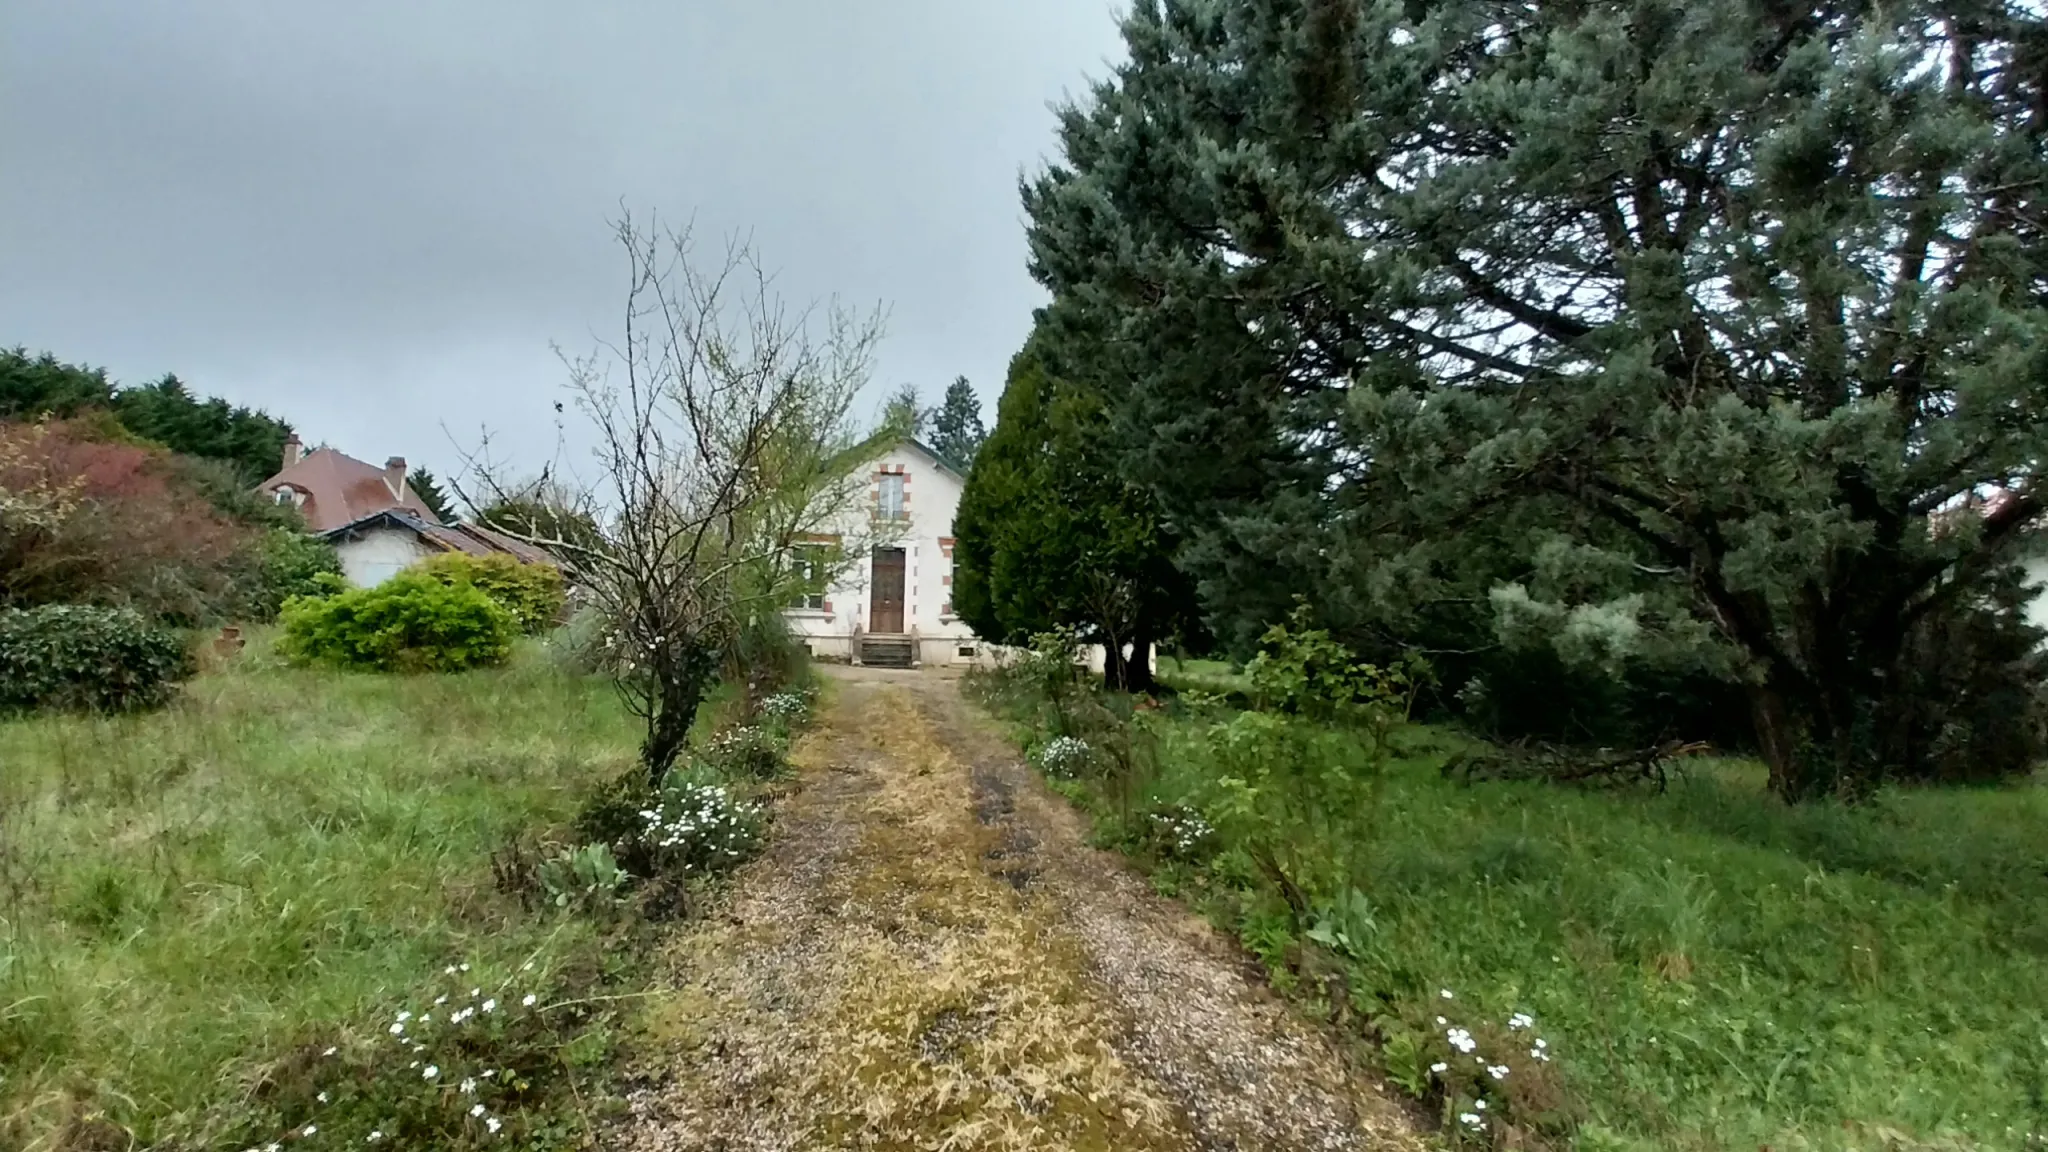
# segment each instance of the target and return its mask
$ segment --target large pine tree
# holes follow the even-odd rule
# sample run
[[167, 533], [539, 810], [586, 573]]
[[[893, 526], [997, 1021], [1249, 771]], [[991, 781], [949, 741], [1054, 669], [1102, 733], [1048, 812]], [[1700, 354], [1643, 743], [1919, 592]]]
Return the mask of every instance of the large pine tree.
[[[2014, 3], [1790, 4], [1745, 0], [1619, 0], [1533, 5], [1495, 0], [1141, 0], [1124, 26], [1131, 60], [1062, 115], [1062, 160], [1025, 188], [1035, 274], [1055, 293], [1048, 359], [1073, 375], [1115, 380], [1123, 458], [1195, 536], [1188, 557], [1213, 609], [1295, 587], [1387, 603], [1456, 583], [1474, 533], [1503, 549], [1514, 579], [1489, 578], [1488, 599], [1503, 641], [1546, 644], [1585, 662], [1649, 659], [1708, 670], [1743, 684], [1776, 788], [1793, 798], [1904, 767], [1923, 734], [1905, 731], [1908, 654], [1964, 614], [1990, 612], [2006, 631], [2025, 627], [1997, 589], [2048, 495], [2034, 479], [2048, 444], [2048, 31], [2037, 8]], [[1949, 512], [1993, 487], [2009, 494], [1966, 515]]]

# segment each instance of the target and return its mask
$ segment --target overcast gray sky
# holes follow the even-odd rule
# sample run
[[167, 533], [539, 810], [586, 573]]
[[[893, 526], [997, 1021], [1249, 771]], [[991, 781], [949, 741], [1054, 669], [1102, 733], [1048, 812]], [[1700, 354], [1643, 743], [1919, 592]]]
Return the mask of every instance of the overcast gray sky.
[[175, 371], [199, 391], [266, 408], [351, 454], [377, 460], [394, 453], [446, 471], [455, 461], [441, 423], [468, 431], [487, 421], [521, 456], [546, 455], [563, 371], [549, 342], [580, 352], [618, 323], [622, 269], [605, 224], [621, 204], [697, 221], [700, 234], [748, 230], [789, 296], [886, 304], [891, 323], [865, 413], [898, 381], [936, 393], [958, 373], [975, 381], [992, 421], [1002, 372], [1043, 295], [1026, 273], [1016, 178], [1052, 154], [1052, 101], [1102, 75], [1121, 52], [1113, 0], [4, 0], [0, 17], [0, 341], [104, 367], [127, 384]]

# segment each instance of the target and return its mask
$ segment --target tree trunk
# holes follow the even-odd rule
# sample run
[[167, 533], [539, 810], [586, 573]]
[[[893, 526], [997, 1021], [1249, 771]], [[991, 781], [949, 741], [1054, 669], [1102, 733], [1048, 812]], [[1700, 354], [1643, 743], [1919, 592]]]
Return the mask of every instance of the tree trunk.
[[1107, 636], [1102, 643], [1103, 661], [1104, 690], [1108, 692], [1127, 692], [1127, 680], [1129, 669], [1120, 642]]
[[1748, 692], [1753, 721], [1762, 755], [1769, 769], [1769, 786], [1773, 793], [1789, 803], [1798, 799], [1798, 783], [1802, 775], [1799, 762], [1801, 740], [1790, 715], [1782, 691], [1767, 681], [1749, 687]]
[[1140, 630], [1136, 634], [1132, 644], [1132, 650], [1128, 660], [1125, 675], [1127, 692], [1149, 694], [1156, 689], [1151, 658], [1151, 644], [1144, 631]]

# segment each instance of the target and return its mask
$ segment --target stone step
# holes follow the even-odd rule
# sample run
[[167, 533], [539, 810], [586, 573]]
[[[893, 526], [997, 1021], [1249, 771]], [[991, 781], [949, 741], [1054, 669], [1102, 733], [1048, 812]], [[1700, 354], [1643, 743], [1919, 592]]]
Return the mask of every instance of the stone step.
[[908, 636], [862, 636], [860, 643], [860, 660], [863, 665], [892, 668], [911, 668], [914, 663], [914, 645]]

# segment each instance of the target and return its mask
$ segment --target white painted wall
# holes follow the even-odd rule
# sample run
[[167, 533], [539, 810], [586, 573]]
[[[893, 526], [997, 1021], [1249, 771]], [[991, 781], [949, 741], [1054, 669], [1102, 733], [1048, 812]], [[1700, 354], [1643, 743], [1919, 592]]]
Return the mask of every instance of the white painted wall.
[[[921, 451], [905, 443], [864, 467], [868, 483], [859, 486], [852, 506], [839, 519], [837, 530], [847, 542], [866, 540], [883, 531], [872, 522], [874, 476], [886, 467], [904, 470], [907, 520], [897, 529], [877, 539], [905, 551], [905, 629], [918, 638], [920, 657], [924, 663], [967, 663], [975, 661], [981, 647], [972, 630], [950, 613], [952, 562], [942, 541], [950, 538], [964, 482]], [[872, 553], [861, 555], [825, 597], [830, 610], [793, 610], [787, 614], [794, 631], [807, 640], [815, 656], [849, 658], [855, 631], [871, 631], [870, 600]]]
[[2027, 613], [2030, 623], [2048, 630], [2048, 557], [2039, 557], [2023, 561], [2028, 583], [2034, 590], [2035, 594], [2028, 604]]
[[412, 532], [391, 528], [377, 528], [358, 533], [354, 539], [336, 544], [336, 549], [345, 580], [354, 587], [370, 587], [384, 582], [405, 568], [429, 555], [430, 551]]

